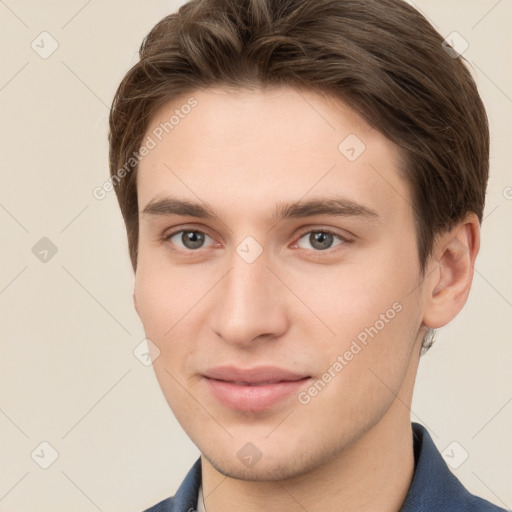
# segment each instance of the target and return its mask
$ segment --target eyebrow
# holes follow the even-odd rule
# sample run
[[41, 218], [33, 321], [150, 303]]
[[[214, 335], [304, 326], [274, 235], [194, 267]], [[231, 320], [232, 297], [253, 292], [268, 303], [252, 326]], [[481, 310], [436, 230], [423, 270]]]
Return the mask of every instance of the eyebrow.
[[[291, 218], [302, 218], [316, 215], [320, 215], [360, 217], [372, 219], [378, 219], [379, 215], [375, 211], [348, 198], [338, 197], [333, 198], [323, 197], [304, 201], [299, 201], [292, 203], [282, 203], [277, 205], [271, 218], [274, 222]], [[160, 216], [169, 216], [173, 215], [193, 217], [207, 219], [220, 219], [212, 208], [207, 205], [186, 200], [181, 200], [176, 198], [166, 197], [166, 198], [150, 201], [141, 212], [145, 215]]]

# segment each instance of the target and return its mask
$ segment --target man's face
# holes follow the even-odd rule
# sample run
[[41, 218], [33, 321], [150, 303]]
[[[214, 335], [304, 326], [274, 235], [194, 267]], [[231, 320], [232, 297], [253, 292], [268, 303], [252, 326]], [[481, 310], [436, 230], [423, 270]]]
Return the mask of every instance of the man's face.
[[[388, 139], [368, 125], [346, 105], [311, 93], [282, 88], [268, 92], [210, 89], [192, 95], [198, 103], [192, 108], [182, 108], [189, 96], [168, 103], [154, 118], [146, 134], [158, 143], [141, 162], [138, 173], [138, 190], [140, 233], [134, 298], [147, 336], [161, 351], [153, 364], [162, 392], [182, 426], [210, 463], [224, 474], [245, 479], [282, 479], [318, 467], [353, 444], [380, 422], [408, 419], [406, 403], [410, 400], [421, 340], [423, 299], [410, 190], [399, 172], [399, 151]], [[172, 130], [163, 137], [161, 125], [174, 115]]]

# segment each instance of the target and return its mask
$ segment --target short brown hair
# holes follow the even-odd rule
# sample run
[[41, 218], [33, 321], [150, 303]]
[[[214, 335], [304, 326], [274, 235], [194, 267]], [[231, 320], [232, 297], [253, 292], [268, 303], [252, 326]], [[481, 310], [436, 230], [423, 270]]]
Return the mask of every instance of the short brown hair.
[[402, 0], [191, 0], [174, 13], [161, 20], [144, 39], [140, 49], [140, 61], [129, 70], [115, 94], [110, 115], [110, 172], [127, 230], [130, 256], [134, 271], [137, 264], [138, 227], [138, 207], [136, 181], [137, 153], [152, 117], [168, 101], [212, 85], [246, 88], [261, 88], [284, 85], [327, 94], [346, 102], [369, 123], [401, 148], [404, 164], [403, 172], [410, 185], [415, 215], [419, 258], [423, 272], [437, 234], [449, 229], [472, 211], [482, 220], [489, 165], [489, 131], [485, 110], [472, 77], [462, 60], [444, 44], [441, 36], [419, 12]]

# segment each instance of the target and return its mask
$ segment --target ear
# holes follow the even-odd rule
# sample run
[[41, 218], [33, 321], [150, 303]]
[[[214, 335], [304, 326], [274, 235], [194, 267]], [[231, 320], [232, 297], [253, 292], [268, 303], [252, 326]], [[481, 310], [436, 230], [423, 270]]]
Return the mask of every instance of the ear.
[[425, 305], [423, 322], [427, 327], [434, 328], [442, 327], [452, 320], [460, 311], [466, 302], [472, 283], [475, 262], [480, 246], [480, 225], [476, 214], [472, 213], [448, 232], [443, 234], [436, 240], [432, 256], [427, 269]]

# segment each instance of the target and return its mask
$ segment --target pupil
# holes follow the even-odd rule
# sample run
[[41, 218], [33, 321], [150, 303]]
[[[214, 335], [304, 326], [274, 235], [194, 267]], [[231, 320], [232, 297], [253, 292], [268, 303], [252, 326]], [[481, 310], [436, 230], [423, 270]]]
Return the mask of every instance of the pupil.
[[201, 233], [193, 231], [185, 231], [182, 236], [182, 241], [185, 246], [190, 249], [200, 248], [204, 241], [204, 235]]
[[310, 242], [313, 247], [319, 250], [323, 250], [328, 249], [331, 245], [333, 241], [333, 235], [328, 233], [320, 232], [315, 232], [310, 235]]

